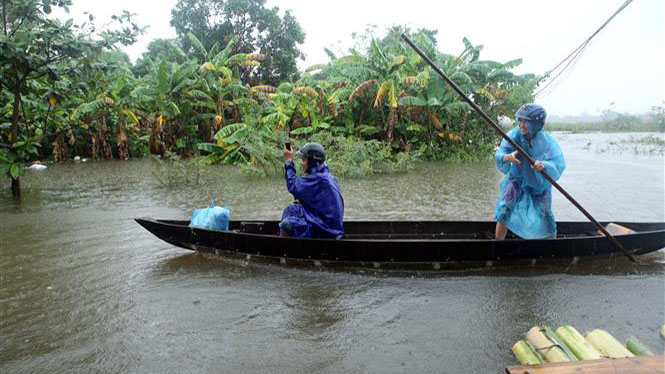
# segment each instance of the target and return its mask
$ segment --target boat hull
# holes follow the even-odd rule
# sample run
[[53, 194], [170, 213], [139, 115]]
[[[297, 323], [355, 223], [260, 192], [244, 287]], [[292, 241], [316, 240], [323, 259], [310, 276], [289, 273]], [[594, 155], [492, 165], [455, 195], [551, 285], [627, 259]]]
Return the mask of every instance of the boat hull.
[[[559, 237], [550, 239], [526, 240], [515, 238], [499, 241], [490, 239], [494, 228], [495, 222], [447, 222], [443, 221], [409, 222], [354, 221], [345, 223], [346, 235], [342, 240], [279, 237], [277, 221], [231, 221], [229, 231], [219, 231], [190, 228], [187, 221], [157, 220], [149, 218], [141, 218], [136, 221], [159, 238], [178, 247], [245, 260], [254, 259], [262, 262], [311, 266], [342, 266], [384, 268], [464, 268], [475, 265], [488, 266], [503, 264], [533, 263], [556, 259], [571, 259], [623, 256], [622, 252], [606, 237], [596, 234], [592, 224], [581, 222], [562, 222], [558, 224]], [[665, 223], [619, 223], [636, 231], [631, 234], [614, 236], [632, 254], [639, 255], [655, 251], [665, 247]]]

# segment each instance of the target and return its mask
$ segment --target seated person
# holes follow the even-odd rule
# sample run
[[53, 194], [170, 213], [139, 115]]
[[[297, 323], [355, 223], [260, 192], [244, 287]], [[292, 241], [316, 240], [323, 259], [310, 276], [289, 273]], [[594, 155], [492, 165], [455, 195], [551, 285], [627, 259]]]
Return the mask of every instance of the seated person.
[[306, 174], [303, 178], [297, 176], [293, 160], [293, 153], [290, 149], [284, 148], [285, 166], [285, 176], [287, 189], [294, 197], [296, 201], [285, 208], [279, 225], [281, 236], [340, 239], [344, 236], [343, 222], [344, 202], [335, 177], [329, 171], [325, 163], [325, 150], [319, 143], [307, 143], [295, 155], [301, 159], [301, 164]]

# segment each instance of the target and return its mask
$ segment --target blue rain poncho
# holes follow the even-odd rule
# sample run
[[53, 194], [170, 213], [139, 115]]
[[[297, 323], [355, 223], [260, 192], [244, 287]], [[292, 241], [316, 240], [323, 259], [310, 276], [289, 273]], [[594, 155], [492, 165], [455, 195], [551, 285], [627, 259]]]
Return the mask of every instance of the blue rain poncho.
[[[497, 167], [502, 173], [506, 174], [500, 184], [500, 190], [495, 212], [495, 220], [502, 223], [517, 236], [527, 239], [534, 239], [547, 238], [556, 236], [556, 221], [551, 209], [552, 196], [551, 191], [552, 186], [538, 171], [534, 170], [523, 156], [518, 155], [519, 165], [503, 161], [503, 156], [516, 150], [504, 138], [495, 154]], [[519, 126], [511, 130], [507, 135], [528, 153], [534, 161], [541, 161], [544, 166], [544, 170], [554, 181], [558, 180], [565, 168], [565, 161], [561, 150], [555, 139], [544, 131], [539, 131], [542, 126], [535, 128], [529, 125], [529, 133], [526, 137], [520, 133]], [[528, 140], [527, 136], [534, 133], [533, 139]]]
[[327, 166], [314, 160], [310, 159], [310, 173], [303, 177], [297, 177], [293, 161], [287, 161], [284, 165], [286, 184], [288, 190], [298, 202], [289, 205], [284, 210], [280, 224], [280, 228], [295, 237], [331, 238], [340, 239], [344, 234], [343, 224], [344, 202], [338, 184], [334, 176], [330, 174]]

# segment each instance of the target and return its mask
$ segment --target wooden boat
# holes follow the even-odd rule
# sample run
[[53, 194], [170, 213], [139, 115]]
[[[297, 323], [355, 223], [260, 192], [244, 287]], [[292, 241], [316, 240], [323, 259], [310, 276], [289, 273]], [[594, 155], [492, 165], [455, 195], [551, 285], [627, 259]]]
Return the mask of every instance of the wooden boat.
[[[505, 241], [493, 240], [495, 222], [465, 221], [355, 221], [345, 222], [345, 237], [341, 240], [278, 237], [278, 221], [230, 221], [228, 232], [190, 228], [189, 221], [159, 220], [148, 218], [136, 218], [137, 222], [159, 238], [178, 247], [240, 259], [271, 263], [311, 266], [330, 266], [384, 268], [427, 268], [431, 269], [460, 268], [524, 263], [529, 264], [554, 259], [568, 259], [575, 262], [583, 258], [623, 256], [622, 252], [607, 238], [599, 234], [591, 222], [558, 222], [558, 237], [539, 240], [525, 240], [509, 236]], [[630, 229], [628, 234], [614, 236], [631, 254], [642, 255], [665, 247], [665, 222], [651, 223], [617, 222], [622, 226]]]

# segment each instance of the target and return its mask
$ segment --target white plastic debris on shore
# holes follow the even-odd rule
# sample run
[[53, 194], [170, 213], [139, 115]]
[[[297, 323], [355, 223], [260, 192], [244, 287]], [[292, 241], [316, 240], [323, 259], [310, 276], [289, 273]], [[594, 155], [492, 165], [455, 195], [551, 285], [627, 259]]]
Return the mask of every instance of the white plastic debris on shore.
[[33, 170], [43, 170], [47, 169], [47, 166], [40, 163], [34, 163], [28, 167], [26, 167], [26, 169]]

